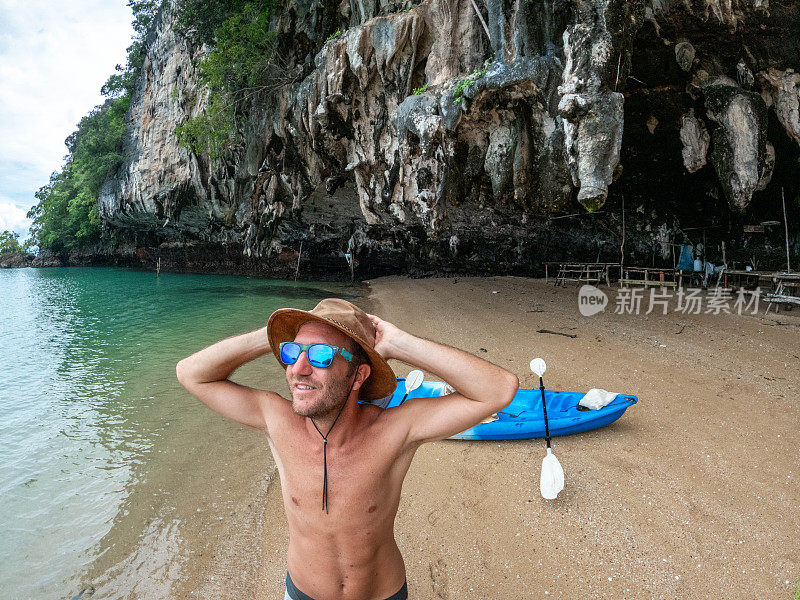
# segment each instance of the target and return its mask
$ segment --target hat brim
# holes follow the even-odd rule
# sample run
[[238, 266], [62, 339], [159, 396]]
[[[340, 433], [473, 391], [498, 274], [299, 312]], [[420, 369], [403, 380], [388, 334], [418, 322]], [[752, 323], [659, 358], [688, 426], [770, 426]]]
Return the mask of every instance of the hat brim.
[[368, 342], [333, 320], [316, 315], [310, 312], [297, 309], [288, 308], [275, 311], [270, 317], [267, 324], [267, 333], [271, 350], [278, 361], [285, 370], [287, 366], [280, 360], [280, 342], [293, 341], [302, 325], [311, 322], [318, 322], [334, 327], [359, 344], [369, 359], [371, 370], [370, 375], [360, 389], [359, 400], [368, 402], [387, 397], [393, 393], [397, 385], [397, 379], [392, 369], [384, 358], [371, 347]]

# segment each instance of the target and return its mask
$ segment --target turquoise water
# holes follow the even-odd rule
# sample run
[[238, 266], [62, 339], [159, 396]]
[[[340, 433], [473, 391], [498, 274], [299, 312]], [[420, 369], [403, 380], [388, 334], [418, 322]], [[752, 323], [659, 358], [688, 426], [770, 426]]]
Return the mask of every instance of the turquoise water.
[[[115, 591], [94, 597], [134, 597], [165, 593], [191, 554], [192, 539], [203, 534], [186, 516], [223, 501], [225, 477], [211, 477], [245, 450], [258, 458], [252, 468], [261, 469], [268, 460], [254, 434], [218, 417], [184, 391], [175, 378], [175, 365], [180, 359], [220, 339], [264, 326], [271, 311], [284, 305], [310, 309], [320, 298], [348, 293], [337, 285], [282, 282], [229, 277], [145, 273], [110, 268], [0, 269], [0, 526], [0, 587], [5, 598], [71, 598], [90, 579], [103, 575]], [[239, 382], [283, 391], [282, 371], [271, 357], [263, 357], [238, 370], [234, 378]], [[142, 577], [165, 583], [147, 593], [137, 586]]]

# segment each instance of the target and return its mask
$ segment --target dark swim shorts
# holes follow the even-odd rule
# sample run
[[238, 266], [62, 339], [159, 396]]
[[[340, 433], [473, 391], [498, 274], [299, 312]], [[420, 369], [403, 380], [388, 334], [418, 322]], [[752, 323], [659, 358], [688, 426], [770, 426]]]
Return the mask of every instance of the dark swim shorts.
[[[286, 580], [286, 592], [284, 600], [314, 600], [314, 599], [301, 591], [294, 585], [288, 572], [287, 571]], [[407, 585], [405, 581], [400, 590], [389, 597], [385, 600], [407, 600], [408, 598]]]

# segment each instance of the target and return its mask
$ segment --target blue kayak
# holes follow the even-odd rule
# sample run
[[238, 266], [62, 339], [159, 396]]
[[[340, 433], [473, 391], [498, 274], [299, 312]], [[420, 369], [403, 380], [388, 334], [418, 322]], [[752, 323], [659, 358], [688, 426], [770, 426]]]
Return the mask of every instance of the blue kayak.
[[[537, 389], [520, 389], [507, 407], [496, 415], [497, 419], [487, 423], [481, 423], [459, 434], [454, 435], [451, 439], [491, 440], [542, 438], [546, 436], [541, 401], [541, 392]], [[579, 409], [578, 405], [584, 393], [545, 390], [550, 436], [557, 436], [573, 434], [602, 427], [620, 418], [627, 408], [637, 402], [636, 396], [618, 394], [612, 402], [598, 410]], [[409, 394], [409, 398], [437, 397], [447, 393], [446, 384], [442, 382], [432, 382], [424, 381], [421, 386]], [[398, 406], [406, 395], [405, 379], [398, 378], [398, 385], [386, 408]]]

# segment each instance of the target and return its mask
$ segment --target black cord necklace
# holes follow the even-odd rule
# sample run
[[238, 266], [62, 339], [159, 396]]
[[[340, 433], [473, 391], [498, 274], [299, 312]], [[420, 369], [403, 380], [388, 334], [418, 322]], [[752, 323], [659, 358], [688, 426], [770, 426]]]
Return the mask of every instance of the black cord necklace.
[[345, 400], [331, 426], [326, 434], [323, 434], [314, 421], [313, 418], [309, 417], [314, 427], [323, 439], [324, 474], [322, 498], [322, 510], [328, 514], [328, 487], [327, 464], [327, 439], [346, 405], [358, 374], [356, 370], [356, 375], [353, 380]]

